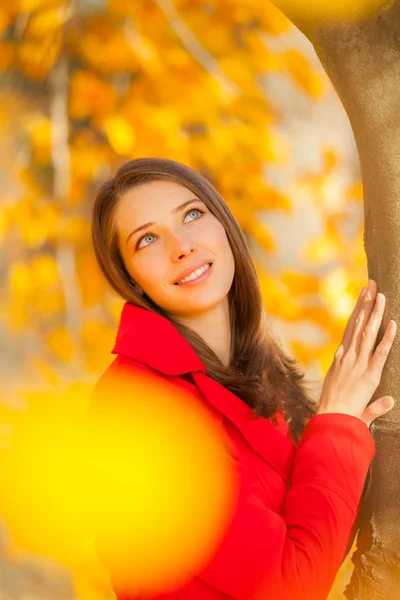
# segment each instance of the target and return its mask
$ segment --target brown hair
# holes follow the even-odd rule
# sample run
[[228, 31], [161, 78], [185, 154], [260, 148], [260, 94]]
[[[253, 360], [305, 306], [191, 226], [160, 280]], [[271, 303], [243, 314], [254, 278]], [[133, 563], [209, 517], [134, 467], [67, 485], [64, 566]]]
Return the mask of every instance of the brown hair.
[[[219, 193], [207, 179], [186, 165], [172, 160], [159, 158], [140, 158], [126, 163], [120, 167], [114, 178], [104, 183], [99, 190], [94, 204], [92, 218], [92, 237], [95, 255], [100, 268], [114, 291], [128, 302], [155, 312], [167, 318], [192, 346], [206, 367], [208, 375], [226, 387], [253, 408], [255, 417], [274, 418], [275, 413], [281, 408], [295, 442], [298, 442], [307, 420], [316, 413], [316, 405], [309, 395], [296, 359], [286, 355], [278, 342], [269, 331], [258, 278], [245, 237], [233, 215]], [[113, 218], [117, 204], [122, 195], [131, 188], [155, 180], [170, 180], [188, 188], [200, 199], [223, 225], [234, 256], [235, 274], [229, 294], [231, 337], [231, 366], [225, 366], [201, 337], [189, 328], [177, 322], [142, 292], [127, 271], [119, 251], [117, 234]]]

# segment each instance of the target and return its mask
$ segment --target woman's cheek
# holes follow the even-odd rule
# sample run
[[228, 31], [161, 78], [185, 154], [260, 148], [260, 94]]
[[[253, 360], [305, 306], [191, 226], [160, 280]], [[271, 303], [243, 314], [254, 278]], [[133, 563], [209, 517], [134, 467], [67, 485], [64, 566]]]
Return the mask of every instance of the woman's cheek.
[[224, 228], [218, 223], [219, 227], [217, 229], [215, 233], [215, 238], [218, 249], [221, 253], [231, 252], [230, 244], [228, 239]]
[[158, 290], [167, 285], [168, 269], [162, 257], [158, 256], [151, 256], [141, 265], [141, 277], [143, 282], [143, 286], [150, 290]]

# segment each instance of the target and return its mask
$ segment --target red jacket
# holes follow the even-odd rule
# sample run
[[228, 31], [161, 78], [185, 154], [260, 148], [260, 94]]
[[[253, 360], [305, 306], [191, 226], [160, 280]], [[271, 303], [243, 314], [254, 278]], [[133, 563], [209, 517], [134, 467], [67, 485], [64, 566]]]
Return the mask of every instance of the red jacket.
[[[239, 473], [241, 483], [237, 507], [229, 528], [216, 553], [204, 571], [178, 592], [156, 597], [161, 600], [324, 600], [328, 595], [345, 554], [369, 467], [375, 452], [374, 440], [366, 424], [356, 417], [342, 414], [323, 414], [314, 416], [307, 424], [298, 447], [292, 441], [282, 417], [277, 427], [265, 418], [253, 419], [251, 408], [239, 398], [206, 374], [206, 368], [192, 347], [168, 320], [148, 310], [126, 303], [123, 308], [113, 354], [118, 355], [96, 384], [91, 405], [92, 415], [96, 410], [96, 393], [110, 374], [128, 368], [150, 372], [188, 390], [209, 407], [211, 413], [216, 416], [232, 444], [233, 454], [232, 458]], [[118, 600], [140, 600], [136, 598], [118, 596]]]

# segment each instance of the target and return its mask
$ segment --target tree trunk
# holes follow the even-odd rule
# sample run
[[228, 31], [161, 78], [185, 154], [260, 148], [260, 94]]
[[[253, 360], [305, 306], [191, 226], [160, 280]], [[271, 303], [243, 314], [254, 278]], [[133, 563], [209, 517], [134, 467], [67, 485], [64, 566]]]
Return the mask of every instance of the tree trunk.
[[[364, 241], [369, 277], [377, 281], [379, 290], [386, 296], [386, 307], [382, 325], [378, 334], [378, 344], [391, 317], [400, 324], [400, 42], [400, 0], [396, 0], [362, 21], [328, 22], [311, 23], [303, 13], [301, 20], [289, 15], [310, 39], [348, 114], [356, 140], [361, 166], [364, 191]], [[369, 482], [361, 508], [358, 547], [353, 557], [355, 569], [345, 595], [348, 599], [367, 600], [394, 600], [400, 597], [400, 344], [398, 333], [383, 371], [382, 379], [373, 399], [389, 394], [395, 398], [395, 406], [389, 414], [375, 421], [371, 428], [376, 444], [376, 455], [371, 466]], [[275, 4], [280, 7], [280, 0], [275, 0]]]
[[[71, 164], [69, 144], [68, 119], [68, 101], [69, 79], [68, 60], [66, 54], [62, 51], [52, 72], [50, 80], [51, 88], [50, 114], [52, 128], [51, 145], [53, 169], [53, 200], [62, 205], [64, 212], [72, 216], [72, 213], [68, 206], [68, 199], [71, 183]], [[82, 346], [81, 333], [83, 322], [83, 306], [77, 274], [75, 250], [72, 243], [61, 239], [56, 244], [55, 257], [59, 271], [65, 299], [65, 314], [66, 326], [74, 342], [74, 353], [69, 365], [72, 373], [77, 376], [81, 373], [85, 363], [84, 351]]]

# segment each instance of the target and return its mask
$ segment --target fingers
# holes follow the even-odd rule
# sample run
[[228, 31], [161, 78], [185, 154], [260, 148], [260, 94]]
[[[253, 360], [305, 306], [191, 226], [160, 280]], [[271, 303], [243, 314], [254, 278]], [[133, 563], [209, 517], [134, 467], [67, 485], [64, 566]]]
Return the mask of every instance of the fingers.
[[361, 305], [357, 318], [356, 318], [351, 342], [351, 346], [357, 357], [360, 350], [360, 346], [364, 333], [364, 329], [370, 318], [376, 303], [377, 283], [373, 280], [369, 280], [369, 284]]
[[375, 348], [378, 333], [385, 309], [385, 298], [383, 294], [377, 294], [377, 284], [374, 280], [370, 280], [364, 293], [360, 293], [356, 306], [348, 322], [342, 342], [334, 357], [340, 362], [344, 355], [351, 356], [353, 361], [357, 361], [375, 378], [380, 379], [380, 375], [392, 345], [396, 331], [396, 325], [393, 321], [388, 326], [380, 344]]
[[393, 397], [389, 396], [385, 396], [378, 399], [365, 408], [363, 412], [360, 417], [367, 425], [369, 427], [375, 419], [382, 416], [387, 413], [393, 408], [394, 404]]
[[397, 329], [397, 325], [395, 321], [391, 320], [388, 325], [386, 329], [385, 333], [381, 341], [378, 345], [373, 355], [368, 368], [369, 373], [379, 381], [380, 380], [382, 371], [388, 355], [391, 349], [396, 333]]
[[341, 344], [343, 346], [343, 350], [346, 352], [350, 345], [353, 335], [356, 320], [360, 312], [364, 300], [365, 294], [368, 288], [363, 288], [363, 291], [361, 291], [359, 296], [355, 307], [348, 321], [343, 337]]
[[385, 309], [385, 298], [383, 294], [377, 294], [374, 306], [369, 319], [366, 323], [359, 337], [359, 349], [358, 347], [359, 360], [364, 362], [367, 367], [373, 354], [375, 347], [377, 335], [380, 327]]

